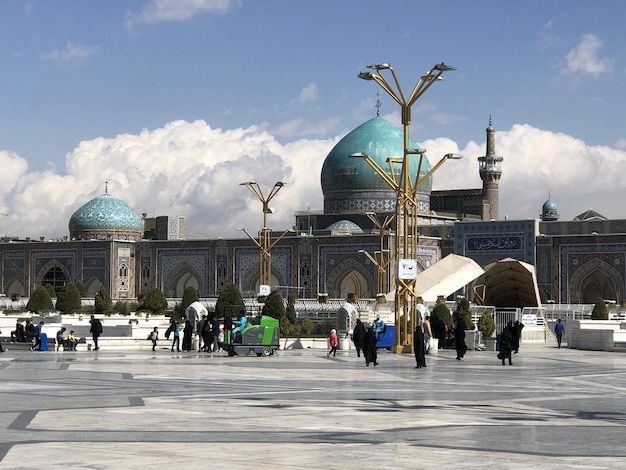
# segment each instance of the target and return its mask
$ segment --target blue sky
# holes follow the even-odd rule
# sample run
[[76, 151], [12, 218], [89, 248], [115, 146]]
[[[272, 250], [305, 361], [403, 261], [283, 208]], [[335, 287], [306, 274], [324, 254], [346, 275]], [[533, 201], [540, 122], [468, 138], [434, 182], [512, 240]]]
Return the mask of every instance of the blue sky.
[[[67, 0], [4, 0], [0, 7], [0, 164], [5, 169], [0, 180], [0, 234], [55, 237], [67, 234], [67, 220], [80, 205], [103, 192], [106, 179], [111, 193], [141, 212], [186, 216], [189, 236], [232, 236], [235, 226], [256, 227], [262, 221], [259, 203], [237, 183], [253, 178], [269, 188], [278, 179], [288, 183], [276, 200], [275, 227], [291, 227], [294, 211], [323, 208], [319, 173], [324, 157], [344, 134], [376, 114], [377, 85], [356, 78], [370, 63], [391, 62], [406, 93], [431, 66], [443, 61], [458, 68], [432, 87], [414, 106], [411, 138], [427, 149], [432, 161], [451, 151], [465, 154], [464, 161], [447, 164], [435, 175], [435, 189], [480, 187], [476, 157], [484, 155], [485, 128], [492, 114], [498, 151], [504, 158], [500, 208], [501, 218], [536, 218], [549, 194], [557, 203], [564, 220], [591, 208], [611, 218], [626, 218], [620, 202], [626, 188], [620, 177], [626, 161], [625, 103], [626, 37], [623, 32], [626, 3], [619, 1], [443, 1], [439, 2], [346, 0], [291, 1], [287, 0], [142, 0], [118, 2]], [[380, 89], [381, 115], [399, 125], [399, 107]]]

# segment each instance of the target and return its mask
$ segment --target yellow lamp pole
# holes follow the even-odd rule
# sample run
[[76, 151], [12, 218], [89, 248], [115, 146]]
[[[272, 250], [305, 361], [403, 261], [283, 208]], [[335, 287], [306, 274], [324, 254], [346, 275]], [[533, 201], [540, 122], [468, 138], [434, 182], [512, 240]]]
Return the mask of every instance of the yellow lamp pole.
[[[412, 352], [412, 335], [416, 313], [415, 277], [417, 273], [418, 239], [418, 231], [417, 222], [419, 209], [416, 198], [416, 191], [444, 161], [454, 154], [448, 154], [430, 171], [425, 175], [420, 175], [424, 149], [409, 149], [409, 128], [411, 120], [411, 107], [436, 81], [441, 80], [443, 72], [455, 70], [455, 68], [442, 63], [434, 66], [418, 80], [409, 96], [405, 97], [393, 68], [387, 63], [367, 66], [374, 71], [358, 73], [358, 77], [367, 80], [373, 80], [400, 105], [404, 141], [402, 158], [392, 157], [388, 158], [389, 172], [380, 167], [376, 161], [367, 154], [354, 154], [350, 156], [363, 157], [368, 164], [396, 193], [396, 238], [394, 258], [396, 262], [395, 290], [395, 345], [393, 350], [397, 353]], [[411, 155], [420, 155], [417, 173], [414, 177], [409, 174], [409, 159]], [[383, 75], [383, 71], [389, 71], [393, 80], [392, 83]]]
[[385, 241], [385, 232], [394, 220], [395, 215], [388, 215], [381, 221], [375, 212], [367, 212], [366, 215], [372, 222], [379, 232], [379, 251], [374, 253], [379, 253], [379, 263], [377, 289], [377, 294], [382, 293], [387, 294], [389, 290], [387, 279], [387, 267], [393, 260], [393, 256], [388, 254], [385, 258], [385, 253], [390, 253], [390, 250], [385, 248], [384, 239]]
[[391, 257], [385, 257], [385, 252], [389, 252], [389, 250], [375, 250], [373, 255], [365, 250], [360, 250], [357, 252], [365, 254], [368, 259], [377, 267], [377, 293], [387, 293], [386, 280], [387, 267], [391, 261]]
[[285, 184], [282, 182], [276, 182], [266, 197], [263, 194], [257, 182], [245, 182], [240, 184], [247, 187], [263, 205], [263, 225], [258, 234], [259, 239], [257, 241], [245, 228], [242, 229], [249, 239], [253, 241], [259, 249], [259, 286], [271, 286], [271, 250], [288, 232], [287, 230], [272, 242], [272, 229], [267, 227], [267, 215], [273, 213], [273, 209], [268, 205], [272, 199]]

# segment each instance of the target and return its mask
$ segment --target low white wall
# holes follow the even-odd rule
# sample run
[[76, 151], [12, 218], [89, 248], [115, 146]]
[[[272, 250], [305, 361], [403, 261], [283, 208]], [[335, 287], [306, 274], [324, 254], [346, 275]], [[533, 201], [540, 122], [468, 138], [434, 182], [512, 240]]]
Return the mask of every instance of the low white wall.
[[[297, 349], [329, 349], [328, 339], [324, 338], [303, 339], [301, 338], [280, 338], [280, 347], [282, 350]], [[340, 338], [340, 346], [343, 344]]]
[[615, 349], [615, 342], [625, 342], [626, 338], [620, 322], [605, 320], [570, 320], [566, 332], [567, 346], [571, 348], [584, 350], [607, 351], [611, 351]]

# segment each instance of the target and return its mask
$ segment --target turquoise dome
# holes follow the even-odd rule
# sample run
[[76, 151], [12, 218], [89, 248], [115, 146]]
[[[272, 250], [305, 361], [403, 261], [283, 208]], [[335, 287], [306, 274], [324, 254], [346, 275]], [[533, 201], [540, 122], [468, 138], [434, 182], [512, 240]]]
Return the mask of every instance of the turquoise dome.
[[559, 219], [558, 207], [554, 201], [550, 198], [545, 201], [542, 207], [541, 218], [542, 221], [555, 221]]
[[348, 220], [340, 220], [330, 225], [327, 229], [332, 231], [330, 232], [335, 232], [344, 234], [363, 233], [363, 229], [360, 226], [353, 222]]
[[[380, 117], [375, 117], [359, 126], [342, 138], [329, 153], [324, 162], [321, 173], [321, 184], [324, 197], [324, 213], [349, 213], [369, 211], [382, 212], [394, 212], [396, 196], [392, 188], [377, 174], [363, 158], [349, 157], [354, 153], [365, 153], [374, 159], [378, 165], [390, 175], [389, 166], [386, 160], [390, 157], [402, 158], [404, 149], [404, 140], [403, 131], [390, 122]], [[420, 187], [418, 192], [419, 212], [425, 212], [430, 209], [429, 198], [432, 187], [432, 177]], [[409, 159], [409, 173], [414, 182], [419, 163], [420, 155], [411, 155]], [[425, 175], [431, 168], [428, 158], [424, 154], [420, 174]], [[419, 148], [413, 141], [409, 139], [409, 148]], [[399, 164], [395, 169], [401, 169]]]
[[142, 221], [138, 214], [124, 202], [112, 196], [106, 193], [89, 201], [79, 208], [70, 218], [69, 225], [70, 237], [76, 239], [99, 239], [112, 238], [108, 234], [116, 238], [132, 239], [140, 238], [143, 232]]
[[552, 199], [548, 199], [543, 205], [542, 210], [545, 211], [551, 211], [558, 210], [558, 208], [556, 204]]

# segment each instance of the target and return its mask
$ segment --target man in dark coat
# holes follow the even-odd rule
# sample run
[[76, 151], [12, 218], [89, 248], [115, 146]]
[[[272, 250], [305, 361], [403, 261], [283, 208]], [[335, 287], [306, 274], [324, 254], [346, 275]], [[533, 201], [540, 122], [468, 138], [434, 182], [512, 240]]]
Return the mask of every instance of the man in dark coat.
[[363, 348], [363, 354], [368, 368], [371, 362], [374, 366], [378, 365], [377, 358], [377, 350], [376, 348], [377, 338], [373, 328], [368, 328], [364, 339]]
[[99, 336], [103, 333], [103, 327], [101, 322], [98, 318], [97, 320], [94, 315], [91, 315], [90, 325], [91, 323], [90, 333], [92, 333], [92, 337], [94, 344], [94, 350], [99, 350], [98, 341]]
[[414, 332], [413, 339], [413, 343], [414, 353], [416, 361], [416, 368], [426, 367], [425, 356], [425, 344], [424, 333], [422, 329], [422, 326], [418, 325]]
[[462, 318], [457, 321], [454, 333], [454, 337], [455, 347], [457, 354], [456, 361], [464, 361], [464, 356], [467, 350], [467, 347], [465, 343], [465, 323]]
[[356, 324], [354, 328], [353, 335], [353, 340], [357, 353], [357, 357], [360, 357], [361, 350], [363, 349], [366, 334], [366, 330], [365, 326], [360, 319], [356, 319]]

